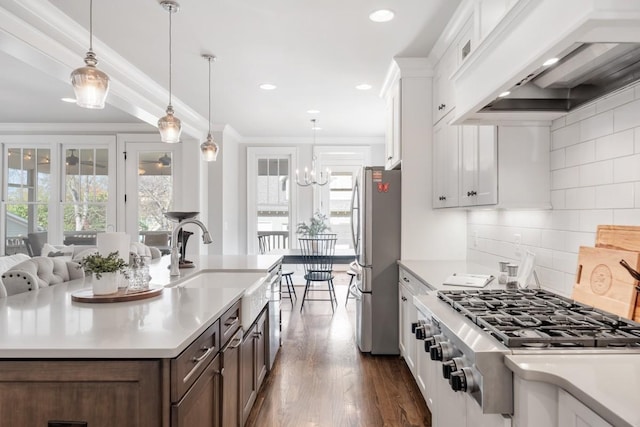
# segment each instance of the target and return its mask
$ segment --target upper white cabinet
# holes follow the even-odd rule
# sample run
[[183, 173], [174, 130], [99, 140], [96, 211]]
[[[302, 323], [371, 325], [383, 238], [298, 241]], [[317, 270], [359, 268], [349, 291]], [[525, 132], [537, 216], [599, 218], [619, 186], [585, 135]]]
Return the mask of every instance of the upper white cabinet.
[[474, 43], [473, 39], [473, 21], [470, 17], [464, 26], [460, 29], [458, 34], [448, 46], [439, 61], [434, 71], [433, 86], [433, 122], [436, 123], [455, 108], [455, 93], [451, 77], [457, 68], [461, 65], [464, 60], [471, 52]]
[[[511, 208], [516, 209], [527, 208], [550, 209], [549, 151], [550, 137], [549, 128], [544, 126], [463, 126], [449, 125], [446, 118], [434, 127], [434, 155], [433, 159], [434, 181], [433, 208], [458, 207], [489, 206], [496, 208]], [[455, 189], [457, 196], [450, 196]]]
[[424, 122], [428, 114], [430, 90], [430, 82], [429, 77], [432, 70], [426, 58], [394, 58], [384, 83], [381, 95], [386, 101], [385, 169], [400, 169], [402, 164], [403, 148], [407, 144], [413, 144], [424, 143], [429, 124]]
[[394, 169], [400, 166], [401, 158], [401, 80], [396, 80], [391, 87], [386, 98], [386, 111], [387, 123], [385, 135], [385, 167], [387, 170]]
[[490, 205], [498, 203], [497, 182], [498, 177], [497, 162], [497, 141], [496, 128], [492, 126], [459, 126], [460, 144], [460, 172], [459, 176], [460, 184], [459, 188], [460, 192], [459, 201], [460, 206], [469, 206]]

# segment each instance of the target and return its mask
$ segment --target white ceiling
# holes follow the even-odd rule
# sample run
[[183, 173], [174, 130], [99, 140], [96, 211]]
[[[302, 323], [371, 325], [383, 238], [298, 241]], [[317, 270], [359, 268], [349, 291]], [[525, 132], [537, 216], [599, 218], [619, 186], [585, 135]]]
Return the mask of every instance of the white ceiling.
[[[199, 56], [203, 53], [215, 54], [219, 59], [213, 66], [213, 123], [229, 124], [244, 137], [307, 137], [311, 136], [308, 109], [319, 109], [318, 123], [323, 129], [319, 137], [352, 137], [383, 136], [385, 126], [384, 103], [378, 95], [393, 56], [427, 56], [460, 0], [252, 0], [182, 0], [180, 12], [173, 15], [173, 87], [174, 107], [182, 102], [207, 120], [207, 63]], [[168, 13], [154, 0], [94, 0], [94, 34], [99, 44], [104, 43], [163, 88], [168, 88]], [[113, 108], [97, 111], [87, 111], [57, 102], [65, 85], [45, 83], [31, 86], [30, 91], [40, 103], [35, 111], [34, 104], [26, 99], [11, 106], [10, 115], [5, 115], [6, 101], [1, 107], [2, 121], [25, 122], [61, 121], [76, 122], [121, 122], [132, 121]], [[88, 29], [89, 0], [49, 0], [78, 24]], [[11, 81], [0, 83], [0, 90], [19, 98], [21, 93], [16, 90], [36, 70], [20, 71], [19, 64], [6, 60], [12, 71]], [[383, 7], [395, 10], [396, 18], [388, 23], [373, 23], [368, 18], [369, 12]], [[258, 85], [264, 82], [275, 83], [279, 88], [273, 91], [259, 90]], [[366, 92], [355, 90], [355, 84], [368, 82], [374, 87]], [[4, 57], [0, 57], [3, 68], [3, 80], [7, 76]], [[43, 92], [53, 100], [42, 102]], [[181, 110], [176, 107], [176, 116], [181, 118]], [[97, 58], [101, 59], [101, 51], [96, 47]], [[114, 65], [102, 62], [104, 69]]]

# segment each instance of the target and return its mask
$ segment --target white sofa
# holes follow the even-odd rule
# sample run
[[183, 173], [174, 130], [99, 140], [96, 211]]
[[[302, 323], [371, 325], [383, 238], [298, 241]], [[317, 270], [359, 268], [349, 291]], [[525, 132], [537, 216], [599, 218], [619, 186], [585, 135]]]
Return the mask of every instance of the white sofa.
[[79, 264], [72, 261], [67, 261], [59, 257], [45, 257], [41, 256], [28, 259], [11, 267], [0, 276], [1, 281], [0, 286], [0, 297], [5, 297], [57, 284], [84, 277], [84, 271]]

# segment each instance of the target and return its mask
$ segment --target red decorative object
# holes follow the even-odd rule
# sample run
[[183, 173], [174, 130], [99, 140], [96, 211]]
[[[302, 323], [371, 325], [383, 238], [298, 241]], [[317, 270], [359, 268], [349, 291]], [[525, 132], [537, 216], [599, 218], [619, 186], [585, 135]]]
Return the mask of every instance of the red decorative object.
[[381, 182], [377, 183], [377, 189], [379, 193], [387, 193], [389, 189], [389, 185], [390, 185], [388, 182], [384, 183]]

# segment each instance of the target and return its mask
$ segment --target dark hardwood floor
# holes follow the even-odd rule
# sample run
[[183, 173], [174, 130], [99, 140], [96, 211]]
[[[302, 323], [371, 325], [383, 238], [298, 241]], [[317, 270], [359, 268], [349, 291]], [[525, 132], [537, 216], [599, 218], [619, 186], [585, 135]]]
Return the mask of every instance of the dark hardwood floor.
[[300, 303], [303, 287], [296, 287], [299, 297], [295, 307], [285, 298], [282, 302], [283, 332], [283, 343], [273, 369], [260, 391], [245, 426], [251, 427], [295, 427], [390, 426], [431, 426], [431, 416], [405, 362], [398, 356], [374, 356], [360, 353], [355, 342], [354, 334], [355, 316], [355, 302], [351, 298], [345, 310], [344, 301], [347, 289], [348, 276], [342, 272], [337, 278], [336, 285], [338, 307], [333, 315], [328, 301], [307, 301], [301, 314]]

